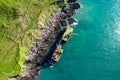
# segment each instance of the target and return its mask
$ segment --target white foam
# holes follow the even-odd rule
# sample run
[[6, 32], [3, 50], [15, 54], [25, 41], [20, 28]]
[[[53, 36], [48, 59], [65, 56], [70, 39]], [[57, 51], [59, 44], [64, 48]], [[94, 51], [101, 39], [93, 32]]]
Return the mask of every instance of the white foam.
[[50, 68], [53, 68], [55, 66], [50, 66]]
[[76, 22], [73, 22], [72, 26], [73, 25], [75, 26], [78, 25], [78, 21], [79, 20], [75, 19]]
[[71, 25], [78, 25], [78, 22], [75, 22]]
[[84, 5], [80, 4], [80, 9], [84, 7], [82, 6]]

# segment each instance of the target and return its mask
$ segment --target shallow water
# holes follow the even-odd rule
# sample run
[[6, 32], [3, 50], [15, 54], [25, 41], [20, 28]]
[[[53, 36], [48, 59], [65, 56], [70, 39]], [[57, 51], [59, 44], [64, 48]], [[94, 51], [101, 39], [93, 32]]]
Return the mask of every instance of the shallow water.
[[120, 80], [120, 0], [79, 0], [80, 4], [82, 4], [83, 7], [79, 10], [78, 10], [76, 15], [74, 16], [78, 21], [78, 25], [76, 26], [74, 26], [74, 33], [77, 34], [72, 36], [67, 44], [63, 45], [64, 52], [59, 62], [55, 64], [53, 68], [50, 68], [42, 69], [40, 73], [40, 76], [34, 80]]

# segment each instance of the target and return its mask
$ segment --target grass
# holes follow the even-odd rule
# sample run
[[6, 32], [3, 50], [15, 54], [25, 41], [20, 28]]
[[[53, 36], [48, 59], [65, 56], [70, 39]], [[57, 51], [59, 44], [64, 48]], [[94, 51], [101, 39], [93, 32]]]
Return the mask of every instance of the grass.
[[[8, 77], [6, 76], [10, 77], [10, 76], [18, 74], [20, 69], [20, 66], [19, 66], [17, 61], [19, 60], [19, 56], [18, 51], [19, 53], [19, 47], [18, 49], [19, 44], [14, 42], [8, 38], [4, 36], [2, 37], [0, 37], [1, 40], [0, 41], [1, 42], [0, 45], [0, 79], [3, 78], [2, 80], [4, 80]], [[7, 77], [6, 78], [2, 77], [2, 75]], [[5, 50], [7, 51], [4, 51]]]
[[54, 12], [59, 8], [58, 6], [54, 4], [54, 5], [49, 4], [57, 0], [53, 0], [16, 0], [0, 0], [0, 80], [6, 80], [10, 77], [17, 75], [22, 71], [23, 64], [25, 59], [25, 57], [28, 53], [28, 51], [32, 45], [33, 43], [38, 37], [41, 32], [40, 28], [43, 27], [41, 28], [45, 27], [46, 22], [53, 12]]

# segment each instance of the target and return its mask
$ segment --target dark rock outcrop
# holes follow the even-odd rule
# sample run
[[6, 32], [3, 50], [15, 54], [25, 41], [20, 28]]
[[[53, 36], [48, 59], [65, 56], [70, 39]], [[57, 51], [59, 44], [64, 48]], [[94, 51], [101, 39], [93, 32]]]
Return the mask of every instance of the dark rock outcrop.
[[78, 21], [74, 20], [76, 19], [71, 18], [67, 19], [69, 24], [71, 25], [76, 22]]
[[75, 9], [79, 9], [80, 8], [80, 4], [78, 3], [72, 3], [74, 4], [69, 4], [69, 9], [73, 9], [71, 10]]
[[32, 80], [32, 78], [28, 77], [22, 77], [18, 80]]
[[71, 3], [76, 2], [78, 0], [69, 0], [66, 2]]
[[62, 26], [67, 26], [67, 21], [65, 20], [60, 20], [61, 27]]

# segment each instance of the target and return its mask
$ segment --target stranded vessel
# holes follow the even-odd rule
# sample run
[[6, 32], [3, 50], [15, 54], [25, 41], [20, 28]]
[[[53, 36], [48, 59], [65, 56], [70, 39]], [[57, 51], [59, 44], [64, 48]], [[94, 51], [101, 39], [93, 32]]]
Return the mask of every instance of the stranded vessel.
[[62, 42], [66, 43], [64, 42], [68, 42], [69, 39], [73, 32], [73, 28], [72, 27], [68, 27], [64, 29], [59, 35], [58, 41], [57, 39], [54, 44], [48, 54], [48, 55], [41, 65], [43, 67], [48, 67], [59, 61], [61, 56], [63, 52], [62, 48], [61, 50], [62, 46], [60, 46], [64, 43]]

